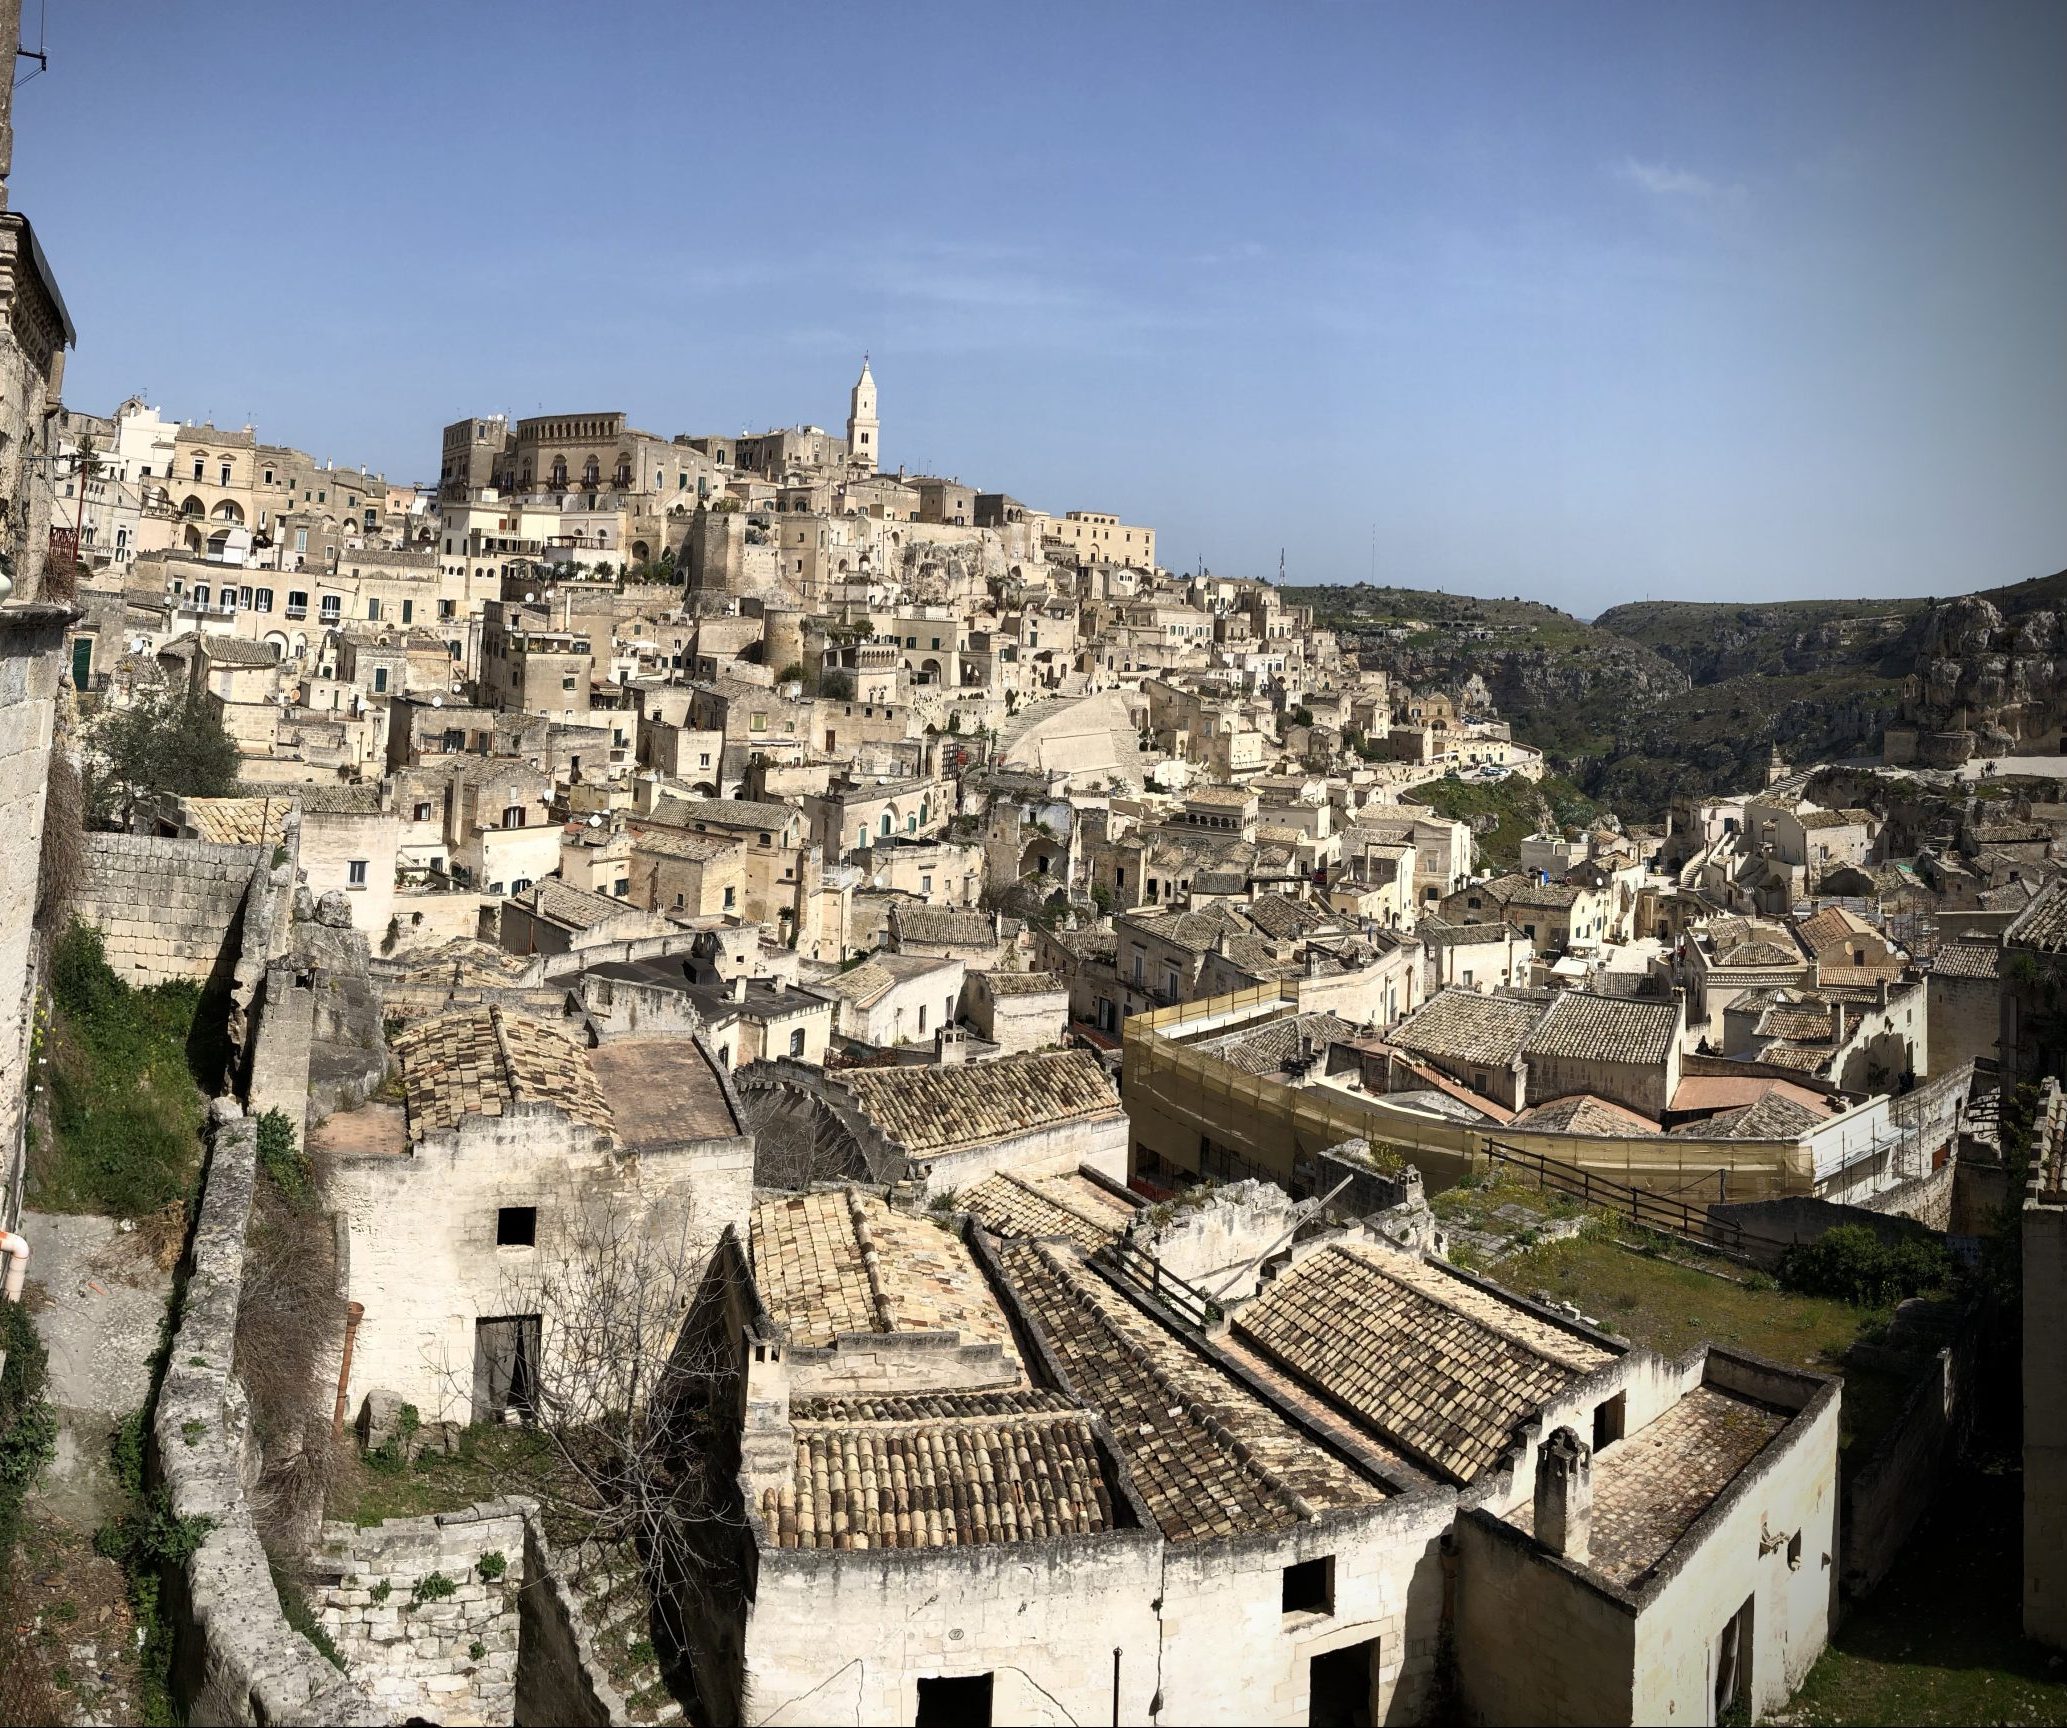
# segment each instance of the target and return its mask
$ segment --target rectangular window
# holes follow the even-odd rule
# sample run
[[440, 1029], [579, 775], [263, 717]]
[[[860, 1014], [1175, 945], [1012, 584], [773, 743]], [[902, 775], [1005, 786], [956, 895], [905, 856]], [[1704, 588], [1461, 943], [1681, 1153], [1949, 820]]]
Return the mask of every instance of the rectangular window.
[[383, 666], [375, 668], [374, 683], [374, 693], [385, 693], [388, 688], [389, 669]]
[[[804, 1029], [795, 1029], [790, 1033], [789, 1054], [794, 1058], [800, 1058], [805, 1054], [806, 1035]], [[1795, 1546], [1798, 1552], [1799, 1539], [1797, 1536]]]
[[378, 598], [369, 598], [367, 605], [367, 616], [370, 621], [378, 621], [381, 616], [381, 604]]
[[531, 1247], [536, 1245], [536, 1208], [531, 1206], [499, 1207], [497, 1215], [496, 1243], [497, 1247]]
[[979, 1675], [944, 1677], [922, 1677], [917, 1680], [918, 1701], [915, 1722], [918, 1728], [989, 1728], [993, 1720], [993, 1674], [987, 1672]]
[[406, 625], [413, 621], [413, 600], [405, 599], [402, 604], [401, 622]]
[[1593, 1415], [1593, 1431], [1592, 1450], [1597, 1454], [1624, 1437], [1626, 1414], [1626, 1395], [1619, 1393], [1595, 1407]]
[[1300, 1614], [1328, 1615], [1334, 1612], [1334, 1560], [1331, 1556], [1295, 1564], [1284, 1569], [1282, 1575], [1282, 1610], [1285, 1615]]
[[367, 883], [368, 860], [353, 860], [348, 862], [348, 886], [362, 889]]

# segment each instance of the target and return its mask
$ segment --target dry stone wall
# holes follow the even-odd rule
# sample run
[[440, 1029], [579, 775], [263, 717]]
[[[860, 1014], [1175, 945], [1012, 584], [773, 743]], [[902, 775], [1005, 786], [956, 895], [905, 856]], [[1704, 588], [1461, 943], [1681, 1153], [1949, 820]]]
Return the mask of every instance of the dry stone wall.
[[205, 983], [216, 970], [240, 925], [254, 875], [270, 856], [268, 848], [133, 835], [88, 834], [83, 878], [72, 900], [76, 916], [102, 931], [108, 965], [130, 985], [145, 986], [181, 979]]
[[515, 1720], [520, 1594], [524, 1586], [527, 1551], [524, 1507], [516, 1502], [489, 1502], [455, 1512], [361, 1527], [326, 1524], [321, 1556], [313, 1563], [313, 1595], [318, 1617], [345, 1659], [349, 1670], [390, 1720], [425, 1719], [451, 1724], [509, 1724]]

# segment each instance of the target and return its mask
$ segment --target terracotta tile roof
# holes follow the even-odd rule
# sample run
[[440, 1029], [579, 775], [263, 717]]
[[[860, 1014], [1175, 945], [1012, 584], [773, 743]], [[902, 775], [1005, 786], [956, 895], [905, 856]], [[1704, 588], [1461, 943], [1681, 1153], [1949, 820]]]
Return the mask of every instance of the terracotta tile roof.
[[1491, 1066], [1512, 1062], [1543, 1012], [1540, 1004], [1510, 997], [1482, 995], [1471, 989], [1452, 986], [1439, 992], [1389, 1033], [1388, 1042], [1409, 1051]]
[[799, 812], [785, 804], [733, 799], [689, 799], [663, 795], [656, 804], [649, 821], [654, 825], [694, 829], [700, 824], [730, 830], [767, 831], [779, 838], [786, 825], [803, 820]]
[[630, 902], [586, 890], [557, 878], [540, 878], [520, 893], [510, 897], [514, 903], [534, 911], [538, 916], [570, 929], [585, 930], [609, 918], [638, 911]]
[[1522, 873], [1512, 873], [1487, 880], [1478, 888], [1497, 904], [1529, 907], [1568, 908], [1576, 902], [1583, 889], [1568, 882], [1538, 882], [1534, 876]]
[[1330, 912], [1311, 903], [1281, 894], [1264, 894], [1239, 909], [1240, 914], [1260, 932], [1278, 940], [1291, 940], [1323, 928], [1337, 927], [1342, 921]]
[[455, 1128], [464, 1115], [501, 1116], [515, 1103], [551, 1103], [575, 1119], [614, 1133], [614, 1119], [581, 1046], [551, 1024], [491, 1006], [474, 1006], [430, 1017], [396, 1035], [391, 1047], [400, 1065], [410, 1140], [415, 1141], [434, 1131]]
[[182, 804], [185, 820], [201, 840], [217, 843], [250, 845], [278, 843], [282, 836], [284, 820], [297, 801], [285, 792], [270, 798], [238, 797], [187, 797]]
[[1359, 1028], [1335, 1015], [1325, 1011], [1290, 1015], [1257, 1027], [1246, 1027], [1198, 1041], [1189, 1048], [1214, 1055], [1221, 1063], [1241, 1073], [1256, 1076], [1280, 1073], [1299, 1055], [1303, 1044], [1323, 1053], [1332, 1044], [1350, 1042], [1357, 1037]]
[[632, 845], [634, 854], [703, 862], [741, 848], [744, 843], [735, 835], [723, 835], [660, 827], [643, 827], [634, 831]]
[[1659, 1124], [1631, 1109], [1590, 1094], [1574, 1094], [1528, 1108], [1513, 1119], [1512, 1126], [1540, 1131], [1609, 1136], [1656, 1133]]
[[1098, 1057], [1089, 1051], [1065, 1051], [946, 1066], [916, 1066], [847, 1070], [839, 1081], [878, 1129], [913, 1157], [935, 1156], [1062, 1122], [1118, 1112], [1119, 1098]]
[[1067, 992], [1068, 987], [1058, 974], [1051, 972], [1018, 973], [1014, 972], [980, 971], [970, 975], [984, 978], [993, 998], [1023, 997]]
[[934, 906], [914, 901], [898, 901], [889, 906], [888, 927], [897, 940], [980, 949], [996, 948], [1001, 936], [990, 915], [980, 909]]
[[796, 1344], [826, 1348], [843, 1334], [952, 1331], [967, 1341], [1000, 1344], [1012, 1378], [1023, 1379], [1008, 1321], [960, 1238], [933, 1224], [896, 1213], [875, 1196], [843, 1188], [768, 1201], [754, 1208], [751, 1232], [751, 1258], [756, 1283], [768, 1311]]
[[1819, 953], [1830, 946], [1841, 944], [1853, 936], [1876, 933], [1871, 925], [1841, 907], [1831, 906], [1825, 908], [1798, 922], [1795, 933], [1812, 953]]
[[[1684, 1534], [1786, 1425], [1784, 1416], [1707, 1386], [1693, 1388], [1649, 1425], [1595, 1455], [1592, 1467], [1593, 1502], [1589, 1568], [1628, 1590], [1643, 1581]], [[1507, 1521], [1533, 1534], [1533, 1499], [1525, 1497]]]
[[1793, 1082], [1749, 1075], [1692, 1075], [1683, 1077], [1667, 1108], [1673, 1112], [1738, 1108], [1757, 1101], [1771, 1091], [1818, 1115], [1842, 1113], [1842, 1102]]
[[1796, 1139], [1826, 1119], [1824, 1113], [1807, 1107], [1777, 1090], [1771, 1090], [1750, 1104], [1725, 1111], [1678, 1129], [1677, 1133], [1691, 1139]]
[[1424, 917], [1415, 925], [1414, 936], [1425, 946], [1450, 947], [1525, 942], [1529, 940], [1520, 929], [1503, 921], [1471, 924], [1452, 924], [1439, 919]]
[[760, 1512], [776, 1547], [829, 1549], [932, 1548], [1015, 1543], [1112, 1529], [1112, 1501], [1087, 1413], [1058, 1393], [1027, 1391], [863, 1400], [807, 1400], [793, 1407], [794, 1463], [789, 1481], [763, 1491]]
[[213, 664], [246, 668], [269, 668], [280, 663], [279, 645], [269, 641], [224, 634], [209, 634], [201, 638], [202, 651]]
[[851, 1002], [860, 1007], [870, 1006], [897, 983], [930, 972], [946, 970], [956, 965], [959, 961], [927, 956], [910, 956], [879, 951], [848, 971], [813, 983], [809, 987], [813, 992]]
[[1952, 977], [1994, 979], [2000, 976], [2001, 949], [1993, 943], [1969, 942], [1954, 942], [1940, 948], [1933, 961], [1932, 972]]
[[1462, 1483], [1476, 1478], [1499, 1458], [1517, 1423], [1581, 1375], [1612, 1360], [1611, 1351], [1558, 1329], [1447, 1273], [1407, 1256], [1360, 1247], [1333, 1246], [1302, 1259], [1238, 1312], [1233, 1325], [1241, 1336], [1352, 1411], [1387, 1441]]
[[1086, 1405], [1099, 1411], [1128, 1460], [1130, 1476], [1166, 1538], [1177, 1541], [1231, 1537], [1287, 1528], [1335, 1508], [1378, 1503], [1386, 1494], [1295, 1429], [1283, 1416], [1128, 1302], [1074, 1256], [1046, 1244], [1013, 1242], [1001, 1250], [1006, 1274], [1028, 1313], [1038, 1321], [1069, 1384]]
[[1868, 986], [1884, 979], [1892, 983], [1900, 979], [1906, 969], [1903, 961], [1892, 958], [1883, 962], [1856, 964], [1820, 963], [1816, 971], [1816, 981], [1819, 986], [1844, 987]]
[[1123, 1232], [1135, 1210], [1116, 1196], [1104, 1195], [1090, 1183], [1077, 1178], [1028, 1178], [1002, 1171], [961, 1192], [956, 1199], [995, 1235], [1028, 1239], [1061, 1238], [1086, 1251], [1095, 1251]]
[[1558, 995], [1523, 1044], [1522, 1053], [1634, 1065], [1665, 1063], [1678, 1035], [1681, 1015], [1676, 1004], [1592, 995], [1572, 990]]

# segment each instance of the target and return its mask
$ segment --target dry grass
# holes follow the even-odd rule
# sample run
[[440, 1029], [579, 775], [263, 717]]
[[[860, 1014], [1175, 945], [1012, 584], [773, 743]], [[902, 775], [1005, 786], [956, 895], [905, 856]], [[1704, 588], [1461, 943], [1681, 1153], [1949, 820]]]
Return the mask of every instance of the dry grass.
[[342, 1344], [342, 1301], [338, 1295], [334, 1233], [328, 1216], [312, 1201], [298, 1206], [289, 1202], [270, 1178], [261, 1175], [254, 1197], [236, 1339], [236, 1358], [264, 1461], [253, 1509], [269, 1552], [293, 1554], [318, 1513], [328, 1490], [332, 1460], [326, 1385], [335, 1376], [335, 1344]]

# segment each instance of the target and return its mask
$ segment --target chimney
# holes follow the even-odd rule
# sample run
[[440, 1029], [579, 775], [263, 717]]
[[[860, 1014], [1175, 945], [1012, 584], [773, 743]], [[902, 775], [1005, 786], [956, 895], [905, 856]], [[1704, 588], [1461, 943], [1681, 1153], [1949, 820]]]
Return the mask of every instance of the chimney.
[[958, 1028], [950, 1025], [938, 1028], [935, 1037], [937, 1064], [943, 1066], [962, 1063], [967, 1061], [967, 1050], [964, 1033]]
[[1589, 1562], [1591, 1503], [1591, 1453], [1570, 1427], [1559, 1427], [1538, 1450], [1534, 1492], [1534, 1532], [1538, 1541], [1554, 1552], [1581, 1566]]
[[747, 981], [743, 973], [736, 976], [731, 980], [729, 990], [729, 999], [736, 1003], [742, 1003], [745, 999]]

